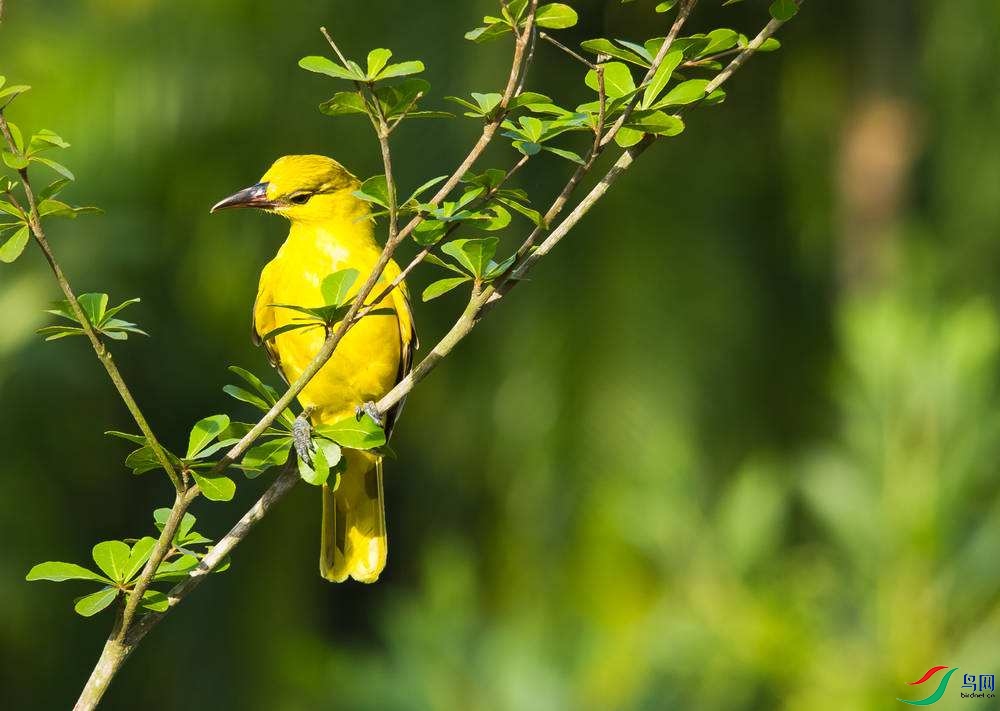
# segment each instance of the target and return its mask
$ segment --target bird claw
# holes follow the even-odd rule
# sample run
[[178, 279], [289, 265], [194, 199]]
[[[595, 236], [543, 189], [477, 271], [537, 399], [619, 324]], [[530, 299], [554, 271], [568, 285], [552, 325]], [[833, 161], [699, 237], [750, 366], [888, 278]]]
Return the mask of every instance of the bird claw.
[[294, 422], [292, 432], [294, 446], [299, 458], [311, 467], [313, 466], [313, 462], [312, 453], [314, 449], [312, 442], [312, 427], [309, 419], [310, 411], [306, 410], [297, 416]]
[[360, 420], [362, 415], [366, 414], [380, 427], [384, 426], [383, 418], [377, 407], [376, 403], [372, 401], [367, 401], [364, 403], [356, 407], [355, 413], [358, 420]]

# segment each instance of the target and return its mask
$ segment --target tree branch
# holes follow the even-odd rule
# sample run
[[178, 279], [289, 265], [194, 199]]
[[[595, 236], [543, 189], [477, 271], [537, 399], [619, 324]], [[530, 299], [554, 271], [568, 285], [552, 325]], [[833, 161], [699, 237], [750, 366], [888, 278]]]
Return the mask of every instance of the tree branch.
[[[154, 433], [119, 371], [110, 352], [101, 340], [83, 310], [70, 284], [47, 241], [26, 167], [17, 171], [28, 204], [27, 219], [33, 237], [43, 253], [74, 315], [79, 322], [97, 357], [104, 367], [121, 398], [160, 464], [166, 471], [177, 491], [183, 491], [184, 485]], [[0, 131], [9, 150], [17, 156], [23, 156], [12, 135], [4, 113], [0, 109]]]
[[621, 127], [625, 125], [637, 106], [642, 95], [642, 91], [652, 80], [697, 3], [698, 0], [683, 0], [673, 24], [644, 78], [635, 94], [629, 102], [622, 114], [608, 131], [600, 144], [606, 145], [613, 141]]
[[[469, 172], [492, 141], [507, 114], [510, 102], [518, 95], [522, 77], [528, 69], [527, 52], [535, 27], [534, 21], [539, 0], [531, 0], [527, 12], [524, 30], [519, 34], [515, 33], [515, 46], [509, 78], [500, 101], [494, 110], [492, 118], [486, 122], [481, 135], [465, 158], [429, 202], [435, 204], [441, 202], [459, 183], [464, 176]], [[425, 219], [422, 215], [417, 215], [401, 230], [401, 240], [409, 236]]]
[[[590, 210], [604, 195], [611, 186], [656, 139], [651, 135], [646, 135], [642, 141], [624, 152], [600, 181], [563, 221], [540, 245], [517, 262], [507, 277], [495, 288], [490, 288], [473, 297], [457, 322], [424, 359], [398, 384], [377, 403], [379, 410], [384, 411], [398, 404], [453, 350], [455, 346], [469, 334], [480, 320], [518, 283], [522, 280], [538, 261], [548, 254]], [[706, 96], [716, 90], [747, 62], [757, 49], [783, 25], [783, 21], [772, 19], [738, 56], [709, 83], [704, 92]]]

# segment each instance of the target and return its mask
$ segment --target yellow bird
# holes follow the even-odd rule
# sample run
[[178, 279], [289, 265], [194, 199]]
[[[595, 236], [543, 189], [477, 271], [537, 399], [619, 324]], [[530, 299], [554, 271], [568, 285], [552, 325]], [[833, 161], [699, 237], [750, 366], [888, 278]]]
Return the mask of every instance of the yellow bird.
[[[368, 204], [352, 195], [361, 182], [336, 161], [319, 155], [292, 155], [278, 159], [257, 183], [217, 203], [211, 211], [227, 208], [258, 208], [286, 217], [292, 224], [286, 241], [262, 271], [253, 314], [253, 339], [259, 345], [262, 335], [292, 322], [297, 313], [272, 306], [283, 303], [316, 308], [324, 303], [320, 285], [326, 276], [338, 270], [355, 269], [360, 273], [349, 295], [354, 296], [373, 270], [380, 255]], [[379, 400], [408, 372], [417, 340], [405, 285], [400, 285], [379, 304], [394, 314], [364, 318], [347, 333], [328, 362], [299, 395], [299, 403], [310, 412], [313, 424], [332, 423], [354, 415], [359, 406]], [[335, 492], [324, 484], [320, 571], [325, 579], [339, 583], [350, 577], [365, 583], [375, 582], [386, 564], [387, 542], [381, 457], [368, 452], [344, 449], [346, 469]], [[290, 383], [296, 380], [325, 342], [322, 328], [288, 331], [263, 344], [270, 360]], [[370, 298], [374, 298], [401, 273], [396, 263], [390, 261]], [[384, 413], [387, 434], [400, 410]]]

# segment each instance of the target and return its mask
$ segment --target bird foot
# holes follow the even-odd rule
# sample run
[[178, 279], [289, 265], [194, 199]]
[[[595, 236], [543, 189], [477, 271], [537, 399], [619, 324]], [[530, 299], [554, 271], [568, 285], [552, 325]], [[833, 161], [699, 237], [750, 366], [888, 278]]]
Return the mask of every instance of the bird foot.
[[383, 418], [377, 407], [376, 403], [372, 401], [368, 401], [356, 407], [355, 413], [358, 420], [360, 420], [363, 414], [368, 414], [371, 419], [380, 427], [384, 426]]
[[314, 450], [311, 437], [312, 433], [312, 428], [309, 418], [312, 409], [307, 409], [297, 416], [294, 422], [292, 432], [294, 446], [299, 458], [311, 467], [313, 466], [313, 462], [312, 453]]

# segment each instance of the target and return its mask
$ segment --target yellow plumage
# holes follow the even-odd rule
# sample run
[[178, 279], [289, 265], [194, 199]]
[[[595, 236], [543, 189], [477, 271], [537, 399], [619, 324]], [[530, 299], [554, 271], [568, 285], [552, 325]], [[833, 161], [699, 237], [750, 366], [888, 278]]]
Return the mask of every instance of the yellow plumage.
[[[281, 214], [292, 222], [288, 237], [272, 261], [263, 268], [253, 315], [255, 337], [292, 322], [298, 313], [271, 306], [278, 303], [315, 307], [325, 303], [319, 287], [324, 277], [337, 270], [356, 269], [360, 273], [349, 296], [354, 296], [374, 268], [381, 251], [375, 240], [368, 205], [351, 194], [361, 183], [336, 162], [321, 156], [287, 156], [276, 161], [258, 184], [220, 203], [217, 207], [256, 206]], [[404, 285], [386, 297], [379, 306], [393, 310], [392, 314], [366, 316], [345, 335], [334, 354], [298, 397], [303, 407], [312, 409], [313, 424], [332, 423], [354, 415], [359, 404], [378, 400], [394, 386], [408, 369], [415, 342], [414, 325]], [[350, 577], [363, 582], [375, 582], [385, 565], [387, 549], [381, 458], [368, 452], [345, 450], [346, 469], [335, 492], [323, 486], [323, 516], [320, 573], [328, 580], [340, 582]], [[285, 332], [265, 344], [271, 360], [291, 383], [298, 377], [320, 349], [325, 335], [321, 328]], [[399, 275], [397, 264], [390, 262], [372, 293], [372, 299]], [[394, 413], [387, 413], [387, 425], [391, 425]]]

